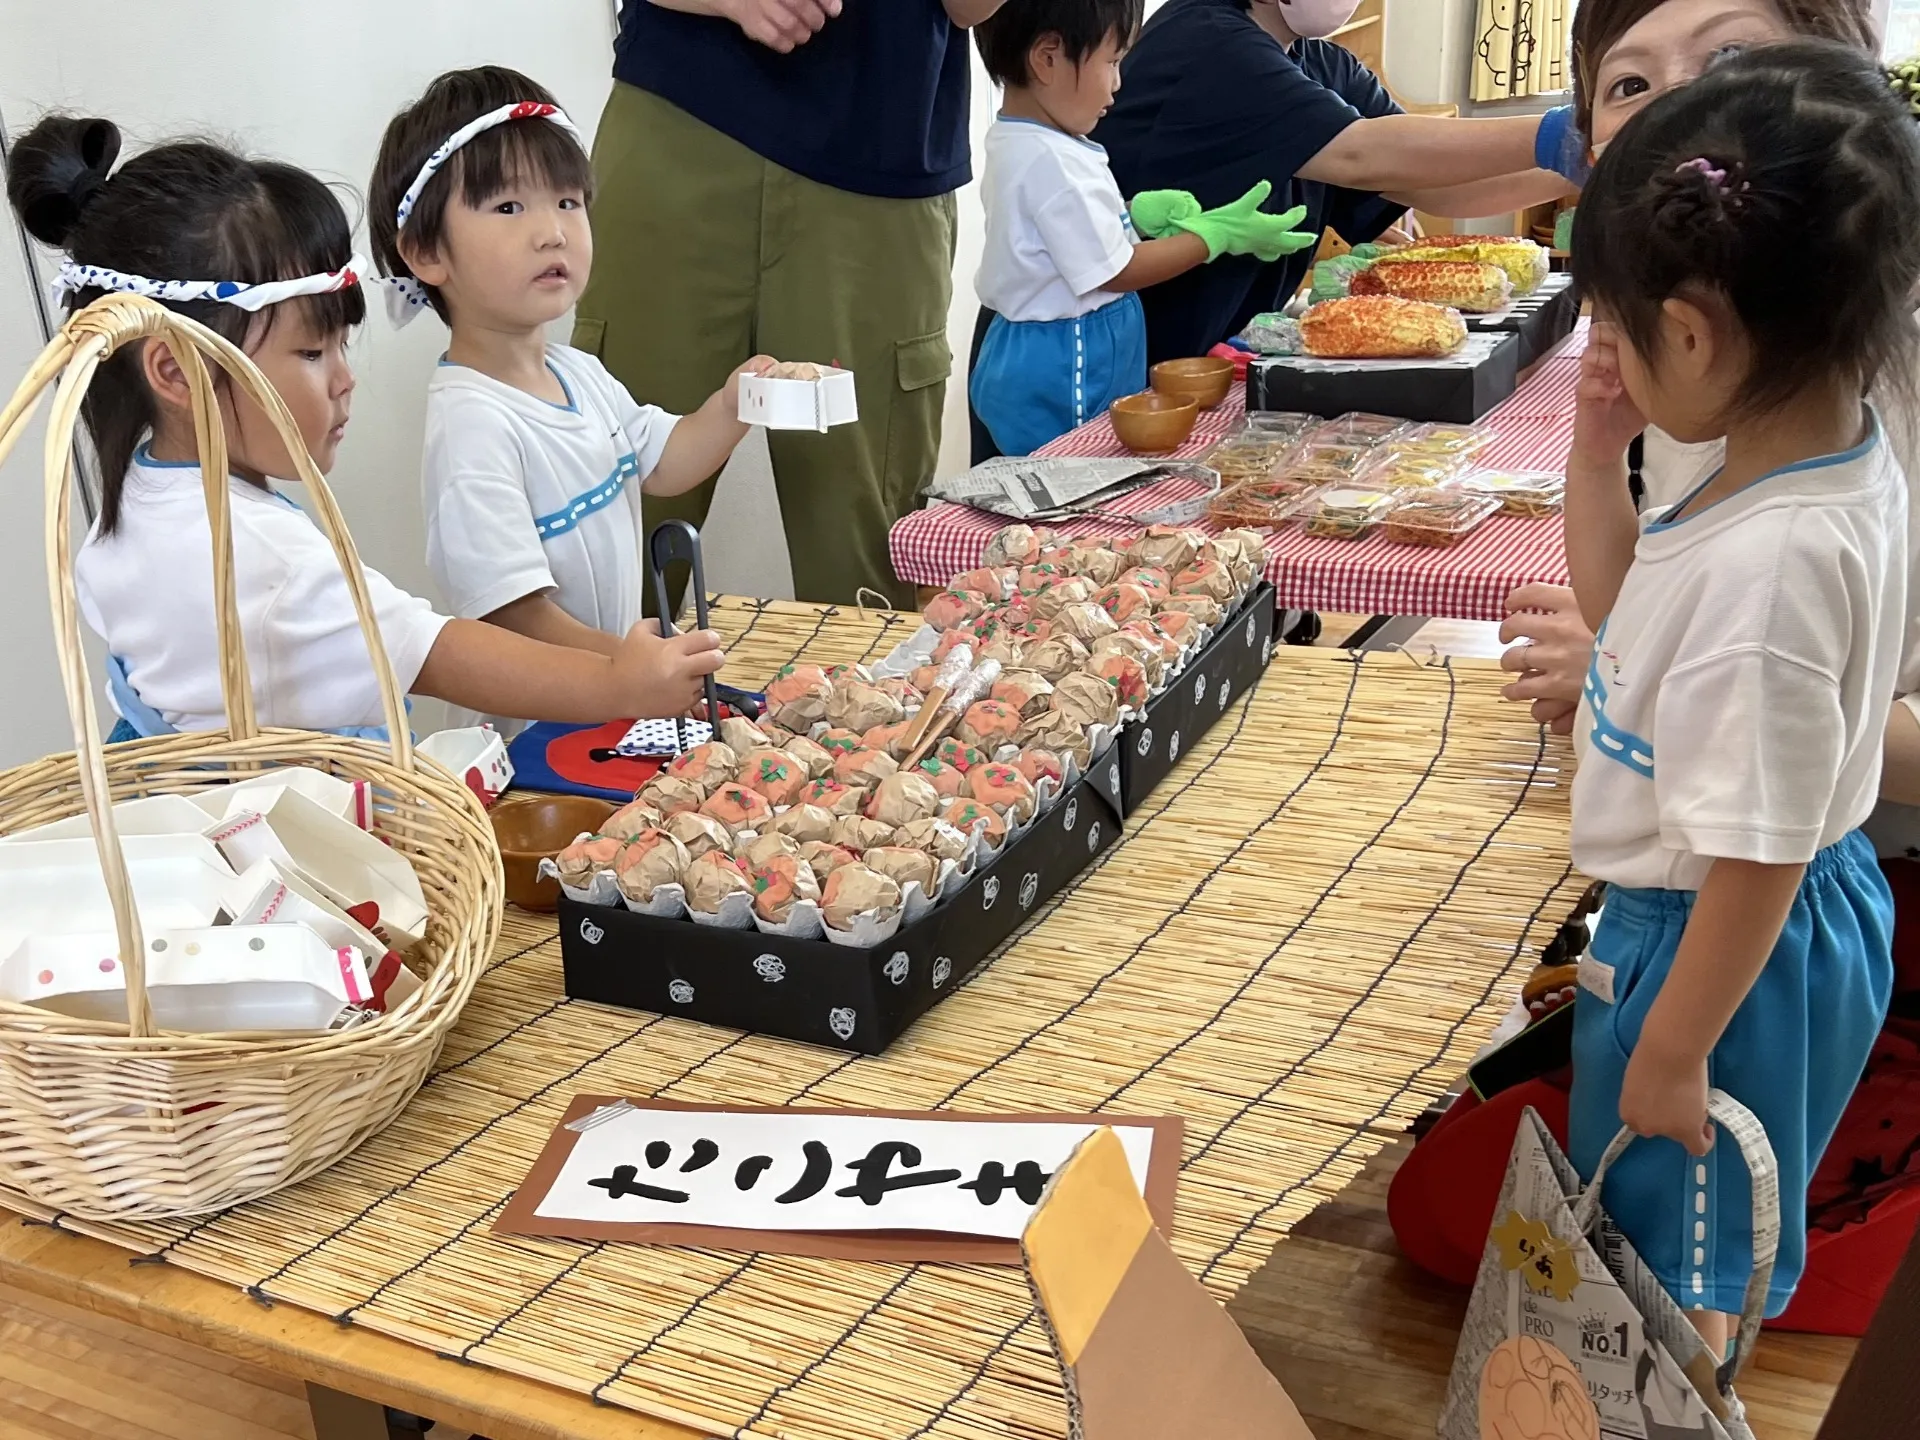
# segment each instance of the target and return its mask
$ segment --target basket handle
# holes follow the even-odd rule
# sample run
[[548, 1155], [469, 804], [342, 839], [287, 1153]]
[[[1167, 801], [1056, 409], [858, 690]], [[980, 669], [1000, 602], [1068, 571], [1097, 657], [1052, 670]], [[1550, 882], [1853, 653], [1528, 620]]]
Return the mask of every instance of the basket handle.
[[209, 329], [145, 297], [113, 293], [73, 314], [36, 361], [0, 416], [0, 463], [4, 462], [49, 387], [57, 386], [45, 441], [46, 556], [57, 656], [74, 731], [77, 767], [115, 921], [126, 982], [130, 1036], [153, 1034], [141, 928], [111, 808], [93, 689], [81, 640], [71, 547], [74, 436], [83, 397], [101, 363], [124, 345], [149, 337], [166, 341], [188, 381], [211, 532], [217, 633], [228, 734], [238, 741], [259, 734], [234, 590], [227, 454], [217, 397], [203, 356], [210, 356], [240, 390], [262, 408], [288, 450], [346, 579], [379, 687], [395, 767], [410, 774], [416, 765], [403, 702], [378, 627], [359, 558], [334, 498], [314, 464], [286, 404], [243, 351]]

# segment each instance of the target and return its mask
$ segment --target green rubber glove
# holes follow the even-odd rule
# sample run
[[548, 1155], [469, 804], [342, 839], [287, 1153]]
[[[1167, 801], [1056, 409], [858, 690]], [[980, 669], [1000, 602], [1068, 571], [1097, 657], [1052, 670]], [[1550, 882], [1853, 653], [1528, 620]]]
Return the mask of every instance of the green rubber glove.
[[1198, 217], [1203, 213], [1201, 205], [1191, 193], [1179, 190], [1157, 190], [1138, 193], [1128, 207], [1136, 232], [1145, 239], [1165, 238], [1179, 232], [1179, 222]]
[[1302, 205], [1277, 216], [1262, 211], [1259, 207], [1272, 192], [1271, 182], [1263, 180], [1234, 202], [1193, 216], [1173, 219], [1173, 226], [1199, 236], [1208, 246], [1210, 261], [1224, 254], [1253, 255], [1266, 262], [1318, 245], [1319, 235], [1293, 229], [1305, 219], [1306, 208]]

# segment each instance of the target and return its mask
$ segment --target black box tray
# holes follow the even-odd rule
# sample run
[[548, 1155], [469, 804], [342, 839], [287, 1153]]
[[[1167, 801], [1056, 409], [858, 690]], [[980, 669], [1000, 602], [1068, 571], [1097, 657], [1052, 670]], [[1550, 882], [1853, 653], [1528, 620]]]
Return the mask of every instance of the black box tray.
[[1428, 361], [1330, 361], [1301, 356], [1266, 356], [1249, 362], [1246, 378], [1246, 410], [1300, 411], [1331, 417], [1358, 410], [1412, 420], [1473, 424], [1515, 391], [1522, 346], [1518, 336], [1500, 332], [1469, 334], [1465, 348], [1453, 357]]

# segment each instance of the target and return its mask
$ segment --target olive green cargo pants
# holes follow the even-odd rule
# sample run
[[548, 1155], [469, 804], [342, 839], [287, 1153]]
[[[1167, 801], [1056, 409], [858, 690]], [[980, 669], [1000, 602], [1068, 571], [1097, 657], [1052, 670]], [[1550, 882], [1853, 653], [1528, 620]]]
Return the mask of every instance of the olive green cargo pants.
[[[596, 254], [592, 278], [579, 303], [573, 344], [598, 356], [637, 399], [684, 414], [697, 408], [752, 354], [840, 364], [856, 375], [859, 421], [827, 431], [771, 431], [767, 439], [799, 599], [849, 603], [863, 585], [914, 609], [913, 591], [892, 574], [887, 533], [935, 472], [946, 381], [953, 365], [947, 335], [956, 224], [954, 196], [915, 200], [877, 198], [833, 189], [785, 170], [649, 92], [616, 83], [592, 149], [597, 193], [592, 209]], [[714, 489], [712, 481], [683, 496], [644, 500], [647, 529], [670, 517], [703, 523]], [[685, 579], [674, 575], [675, 606]]]

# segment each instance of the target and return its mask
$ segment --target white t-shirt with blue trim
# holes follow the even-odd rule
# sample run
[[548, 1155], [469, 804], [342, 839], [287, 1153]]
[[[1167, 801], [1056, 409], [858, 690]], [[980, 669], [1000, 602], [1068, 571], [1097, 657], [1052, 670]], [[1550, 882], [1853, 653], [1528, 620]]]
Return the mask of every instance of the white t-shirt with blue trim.
[[987, 132], [982, 196], [986, 225], [982, 258], [975, 281], [981, 304], [1012, 322], [1070, 320], [1090, 313], [1122, 297], [1101, 288], [1130, 262], [1136, 237], [1126, 204], [1101, 146], [1031, 120], [999, 118]]
[[[179, 731], [207, 730], [225, 726], [213, 593], [211, 536], [198, 464], [153, 462], [143, 448], [127, 473], [116, 531], [103, 539], [96, 524], [75, 560], [75, 580], [82, 616], [122, 665], [137, 697]], [[237, 605], [259, 724], [323, 731], [385, 725], [369, 655], [342, 569], [325, 535], [292, 500], [236, 478], [229, 482]], [[368, 591], [393, 671], [403, 693], [410, 690], [447, 618], [363, 566]]]
[[1876, 423], [1872, 436], [1850, 451], [1784, 468], [1701, 510], [1686, 502], [1672, 523], [1650, 513], [1616, 603], [1596, 642], [1575, 732], [1580, 764], [1573, 791], [1573, 858], [1583, 872], [1621, 886], [1697, 890], [1716, 857], [1780, 864], [1803, 863], [1862, 824], [1875, 806], [1887, 704], [1902, 663], [1907, 603], [1907, 481]]
[[426, 415], [423, 481], [428, 561], [454, 615], [476, 620], [529, 595], [545, 593], [565, 612], [585, 625], [620, 636], [640, 619], [642, 598], [641, 486], [657, 465], [679, 416], [636, 402], [597, 358], [568, 346], [548, 345], [548, 361], [571, 403], [556, 405], [466, 367], [442, 362], [430, 383]]

